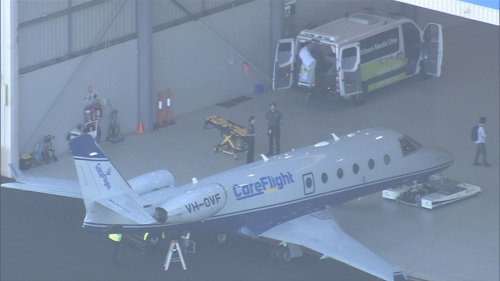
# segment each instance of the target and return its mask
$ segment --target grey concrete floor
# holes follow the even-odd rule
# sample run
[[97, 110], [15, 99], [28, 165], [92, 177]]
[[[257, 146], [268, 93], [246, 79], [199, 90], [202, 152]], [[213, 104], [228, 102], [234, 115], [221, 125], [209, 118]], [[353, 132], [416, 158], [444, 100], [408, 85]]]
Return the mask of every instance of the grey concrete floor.
[[[331, 133], [344, 134], [354, 130], [377, 126], [399, 130], [426, 144], [436, 145], [448, 149], [457, 157], [455, 164], [444, 172], [445, 177], [481, 186], [482, 192], [478, 196], [434, 210], [419, 209], [383, 199], [379, 193], [335, 207], [335, 216], [345, 231], [411, 276], [434, 281], [460, 280], [467, 281], [499, 281], [499, 161], [499, 76], [499, 38], [498, 27], [471, 22], [445, 31], [445, 53], [442, 78], [425, 80], [411, 79], [374, 93], [363, 106], [355, 107], [351, 103], [335, 101], [319, 96], [306, 101], [302, 92], [294, 90], [267, 92], [262, 95], [250, 95], [252, 99], [230, 108], [211, 106], [191, 114], [175, 117], [176, 124], [144, 135], [127, 135], [125, 141], [117, 144], [102, 143], [103, 149], [125, 176], [129, 178], [155, 169], [166, 168], [173, 172], [179, 185], [188, 182], [193, 177], [201, 178], [245, 163], [243, 159], [236, 160], [223, 154], [214, 154], [212, 146], [219, 141], [219, 133], [214, 129], [202, 129], [205, 117], [214, 114], [244, 125], [250, 115], [256, 115], [256, 153], [267, 152], [265, 113], [271, 101], [276, 101], [284, 116], [282, 128], [282, 152], [327, 139]], [[481, 115], [489, 118], [486, 125], [488, 156], [491, 167], [472, 167], [475, 146], [470, 140], [470, 130]], [[70, 155], [63, 155], [58, 162], [28, 170], [30, 175], [77, 179]], [[262, 279], [270, 279], [263, 274]]]

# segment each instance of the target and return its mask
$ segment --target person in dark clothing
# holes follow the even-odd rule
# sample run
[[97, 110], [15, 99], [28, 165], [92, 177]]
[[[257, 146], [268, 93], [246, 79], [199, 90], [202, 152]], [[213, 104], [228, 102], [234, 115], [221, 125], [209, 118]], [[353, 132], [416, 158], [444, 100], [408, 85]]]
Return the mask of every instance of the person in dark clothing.
[[120, 233], [110, 233], [108, 236], [110, 240], [112, 240], [114, 244], [112, 256], [112, 260], [114, 264], [119, 264], [119, 260], [118, 257], [120, 249], [122, 246], [122, 234]]
[[270, 156], [274, 155], [274, 142], [276, 145], [276, 154], [280, 154], [280, 126], [282, 117], [282, 113], [277, 109], [277, 104], [273, 102], [270, 107], [266, 115], [266, 119], [268, 122], [269, 152], [266, 154]]
[[247, 162], [245, 163], [252, 163], [254, 160], [254, 156], [255, 136], [255, 129], [254, 125], [255, 121], [255, 117], [250, 115], [249, 120], [248, 119], [249, 124], [247, 128], [247, 134], [246, 141], [248, 145], [247, 158]]

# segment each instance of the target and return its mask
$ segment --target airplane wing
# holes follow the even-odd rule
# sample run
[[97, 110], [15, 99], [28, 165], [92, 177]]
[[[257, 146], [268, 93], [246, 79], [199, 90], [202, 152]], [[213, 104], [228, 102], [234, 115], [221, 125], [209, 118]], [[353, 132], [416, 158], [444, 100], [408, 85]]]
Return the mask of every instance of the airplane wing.
[[321, 258], [329, 257], [361, 270], [384, 280], [407, 280], [402, 272], [362, 245], [343, 231], [331, 215], [329, 209], [309, 214], [289, 221], [276, 226], [260, 234], [260, 236], [303, 246], [320, 253], [324, 255]]
[[82, 195], [78, 181], [74, 181], [58, 179], [39, 177], [35, 177], [27, 176], [19, 170], [15, 168], [13, 164], [9, 164], [9, 165], [15, 176], [16, 182], [2, 183], [1, 186], [6, 188], [10, 188], [28, 191], [35, 192], [50, 194], [59, 196], [77, 198], [81, 199]]

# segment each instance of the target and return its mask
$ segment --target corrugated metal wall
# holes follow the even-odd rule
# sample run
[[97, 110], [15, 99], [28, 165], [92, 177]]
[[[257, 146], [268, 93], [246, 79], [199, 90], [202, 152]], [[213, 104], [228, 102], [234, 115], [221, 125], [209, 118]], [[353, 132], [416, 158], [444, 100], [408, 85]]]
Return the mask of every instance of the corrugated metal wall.
[[34, 65], [42, 63], [64, 55], [68, 53], [68, 30], [67, 21], [62, 17], [58, 17], [50, 20], [28, 26], [19, 31], [19, 64], [21, 69]]
[[155, 1], [154, 8], [152, 12], [153, 18], [153, 25], [156, 26], [166, 23], [165, 22], [178, 20], [185, 17], [185, 13], [177, 6], [173, 2], [169, 1]]
[[[20, 73], [25, 73], [31, 71], [90, 52], [96, 49], [120, 43], [135, 38], [136, 30], [135, 24], [136, 18], [135, 14], [136, 6], [135, 0], [69, 0], [35, 1], [20, 0], [19, 5], [19, 35]], [[157, 31], [207, 15], [225, 8], [249, 2], [249, 0], [206, 0], [200, 1], [186, 0], [153, 1], [153, 25]]]
[[91, 49], [96, 45], [107, 41], [111, 41], [135, 33], [135, 2], [127, 1], [128, 2], [118, 1], [111, 1], [100, 5], [90, 7], [90, 8], [71, 14], [71, 42], [72, 52], [78, 53], [87, 49]]
[[68, 7], [70, 1], [32, 1], [24, 0], [18, 2], [19, 16], [18, 18], [20, 23], [25, 22], [39, 18], [41, 18], [56, 12], [64, 10]]

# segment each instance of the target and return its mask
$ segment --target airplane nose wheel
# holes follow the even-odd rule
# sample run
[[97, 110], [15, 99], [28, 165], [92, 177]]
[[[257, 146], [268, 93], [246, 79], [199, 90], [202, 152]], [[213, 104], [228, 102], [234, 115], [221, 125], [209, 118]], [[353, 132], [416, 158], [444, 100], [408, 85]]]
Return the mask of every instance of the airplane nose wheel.
[[211, 235], [210, 239], [211, 241], [220, 245], [225, 244], [227, 242], [228, 238], [227, 234], [224, 234], [220, 233], [222, 234], [212, 235]]
[[280, 263], [288, 263], [290, 262], [292, 258], [289, 250], [288, 247], [282, 245], [278, 245], [280, 246], [273, 247], [271, 251], [271, 258], [275, 261], [279, 262]]
[[421, 195], [417, 193], [414, 197], [414, 201], [416, 205], [420, 206], [421, 204]]

